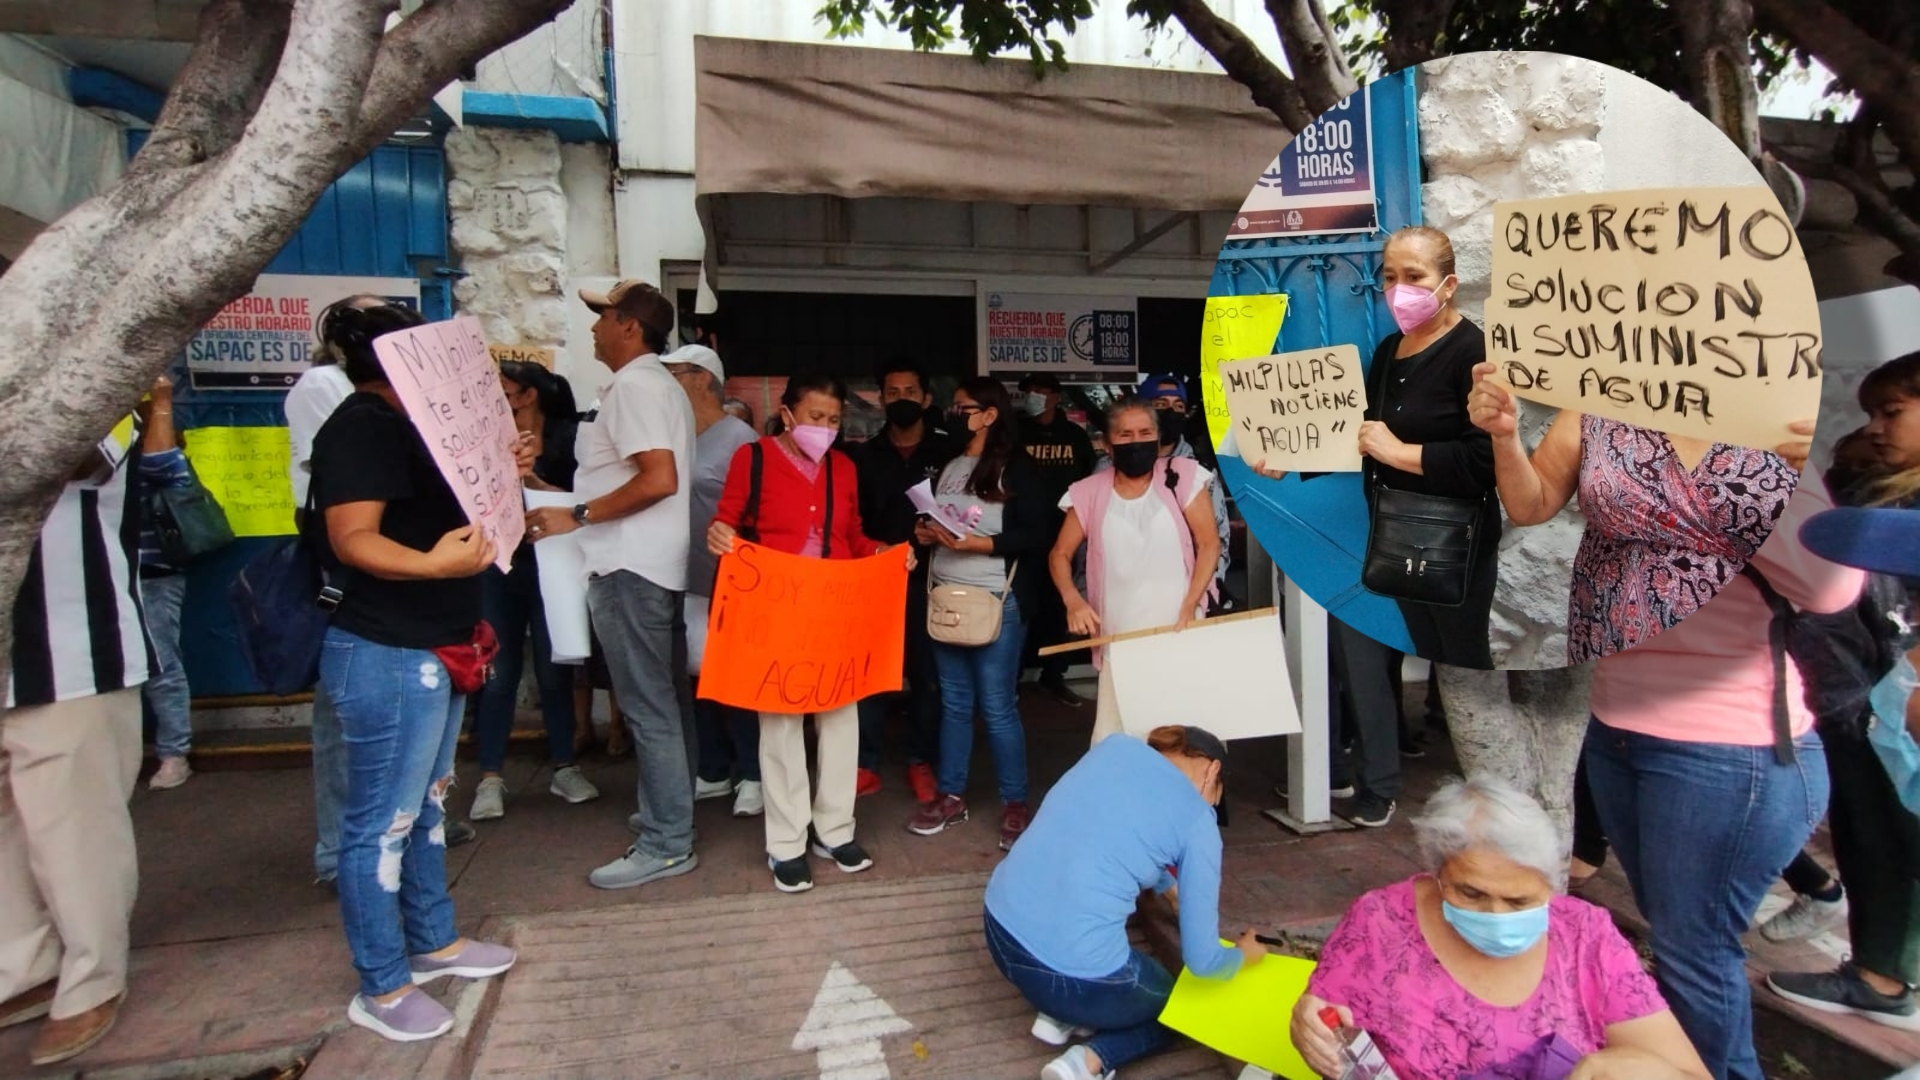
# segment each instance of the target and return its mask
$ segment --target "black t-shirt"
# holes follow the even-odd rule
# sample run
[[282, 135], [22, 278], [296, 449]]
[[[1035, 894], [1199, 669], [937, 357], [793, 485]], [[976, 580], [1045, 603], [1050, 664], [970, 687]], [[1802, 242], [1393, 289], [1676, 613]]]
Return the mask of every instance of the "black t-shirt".
[[[445, 533], [467, 524], [467, 518], [411, 422], [376, 393], [356, 392], [339, 406], [317, 433], [311, 462], [315, 503], [323, 519], [326, 508], [351, 502], [384, 501], [379, 533], [399, 544], [422, 552], [431, 550]], [[385, 580], [351, 569], [341, 570], [329, 545], [319, 545], [345, 597], [333, 616], [333, 625], [370, 641], [399, 648], [434, 649], [468, 640], [481, 616], [481, 579]]]
[[[934, 415], [929, 413], [922, 439], [910, 453], [902, 454], [884, 430], [846, 451], [855, 464], [858, 478], [860, 512], [866, 535], [886, 545], [912, 542], [917, 513], [905, 492], [922, 481], [936, 480], [944, 466], [963, 448], [953, 436], [933, 425]], [[929, 560], [922, 558], [919, 565], [924, 568]]]
[[1021, 418], [1019, 425], [1020, 440], [1035, 468], [1051, 507], [1055, 507], [1071, 484], [1091, 474], [1094, 462], [1091, 440], [1084, 428], [1067, 418], [1063, 409], [1057, 409], [1052, 424], [1043, 424], [1036, 418]]
[[1397, 332], [1384, 339], [1375, 351], [1368, 373], [1369, 404], [1364, 418], [1382, 421], [1400, 442], [1422, 446], [1422, 474], [1407, 473], [1375, 462], [1368, 463], [1378, 484], [1398, 490], [1457, 498], [1478, 498], [1495, 490], [1491, 437], [1472, 423], [1465, 404], [1472, 387], [1472, 369], [1486, 358], [1482, 328], [1463, 317], [1450, 331], [1415, 355], [1397, 360], [1394, 355], [1404, 336]]

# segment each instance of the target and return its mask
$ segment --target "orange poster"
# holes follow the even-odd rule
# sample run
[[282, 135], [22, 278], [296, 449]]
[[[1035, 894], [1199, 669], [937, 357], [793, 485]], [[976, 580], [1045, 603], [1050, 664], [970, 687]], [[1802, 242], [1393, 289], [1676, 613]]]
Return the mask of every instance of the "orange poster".
[[824, 712], [873, 695], [902, 689], [908, 548], [903, 545], [878, 556], [853, 560], [832, 560], [791, 555], [737, 541], [734, 552], [722, 558], [710, 611], [707, 643], [699, 684], [699, 697], [750, 710], [787, 714]]

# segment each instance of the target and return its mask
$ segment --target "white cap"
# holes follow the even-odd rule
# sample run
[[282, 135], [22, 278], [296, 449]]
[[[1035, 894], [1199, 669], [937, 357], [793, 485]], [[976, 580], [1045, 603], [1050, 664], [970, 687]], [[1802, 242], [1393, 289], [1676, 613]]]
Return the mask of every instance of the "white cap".
[[689, 344], [674, 350], [661, 358], [662, 363], [669, 366], [678, 365], [694, 365], [710, 373], [724, 385], [726, 378], [720, 357], [712, 348], [697, 344]]

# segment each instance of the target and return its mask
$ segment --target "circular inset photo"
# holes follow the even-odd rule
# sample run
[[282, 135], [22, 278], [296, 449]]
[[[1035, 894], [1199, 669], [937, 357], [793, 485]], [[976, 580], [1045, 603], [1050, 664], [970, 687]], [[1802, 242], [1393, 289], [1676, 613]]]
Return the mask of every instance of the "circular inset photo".
[[1583, 663], [1638, 645], [1691, 615], [1741, 572], [1784, 514], [1820, 406], [1822, 337], [1816, 297], [1791, 214], [1742, 152], [1686, 103], [1633, 75], [1595, 62], [1550, 53], [1502, 52], [1439, 59], [1368, 84], [1299, 132], [1254, 182], [1218, 256], [1202, 329], [1202, 386], [1221, 471], [1257, 540], [1285, 575], [1343, 625], [1408, 654], [1460, 668], [1549, 669]]

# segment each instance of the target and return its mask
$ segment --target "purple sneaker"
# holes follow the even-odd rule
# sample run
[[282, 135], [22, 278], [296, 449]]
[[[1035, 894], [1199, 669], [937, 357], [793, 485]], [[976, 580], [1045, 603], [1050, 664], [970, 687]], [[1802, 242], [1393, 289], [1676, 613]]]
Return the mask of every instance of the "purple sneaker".
[[516, 958], [514, 950], [502, 945], [470, 940], [461, 950], [450, 957], [439, 960], [423, 954], [408, 957], [413, 981], [417, 985], [423, 985], [443, 976], [453, 976], [478, 979], [491, 977], [505, 972], [514, 965]]
[[383, 1005], [364, 995], [356, 995], [349, 1006], [349, 1019], [353, 1024], [364, 1027], [390, 1040], [401, 1042], [419, 1041], [438, 1037], [451, 1029], [454, 1023], [453, 1015], [429, 994], [416, 990], [407, 993], [392, 1003]]

